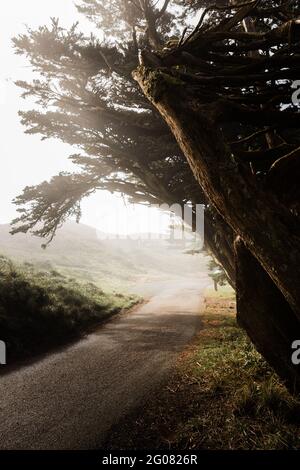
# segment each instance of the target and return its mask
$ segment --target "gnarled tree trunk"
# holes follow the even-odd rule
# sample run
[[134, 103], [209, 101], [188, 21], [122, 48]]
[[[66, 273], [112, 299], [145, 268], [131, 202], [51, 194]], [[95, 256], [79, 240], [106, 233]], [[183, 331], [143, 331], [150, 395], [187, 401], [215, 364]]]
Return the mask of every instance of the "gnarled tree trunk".
[[300, 319], [300, 228], [287, 208], [282, 205], [274, 195], [261, 189], [249, 172], [241, 171], [238, 164], [233, 160], [229, 149], [223, 141], [220, 129], [220, 117], [231, 111], [226, 106], [225, 100], [210, 104], [202, 103], [186, 89], [184, 82], [179, 82], [173, 77], [163, 71], [151, 69], [141, 66], [134, 75], [146, 95], [156, 107], [169, 125], [178, 143], [186, 157], [196, 178], [209, 200], [237, 235], [241, 237], [248, 248], [259, 261], [281, 291]]
[[[300, 391], [300, 370], [291, 363], [291, 346], [293, 341], [300, 338], [300, 230], [299, 217], [286, 202], [285, 194], [280, 199], [269, 183], [273, 169], [272, 160], [286, 158], [290, 161], [290, 147], [295, 149], [296, 143], [265, 149], [262, 143], [261, 152], [253, 152], [251, 147], [242, 153], [229, 144], [224, 137], [224, 128], [230, 124], [238, 128], [259, 128], [256, 133], [238, 141], [238, 146], [252, 140], [254, 135], [270, 136], [270, 127], [283, 130], [300, 128], [300, 114], [284, 110], [276, 103], [268, 109], [261, 106], [266, 96], [271, 97], [281, 93], [283, 103], [286, 98], [287, 88], [282, 91], [276, 88], [276, 81], [294, 76], [292, 49], [300, 40], [300, 21], [289, 21], [266, 33], [246, 32], [236, 28], [249, 15], [253, 14], [254, 2], [238, 9], [236, 14], [216, 27], [197, 31], [172, 51], [154, 55], [148, 52], [143, 57], [143, 64], [135, 71], [134, 76], [144, 93], [157, 109], [171, 129], [209, 203], [213, 206], [223, 220], [242, 241], [237, 248], [239, 272], [237, 276], [238, 316], [254, 343], [293, 391]], [[256, 159], [260, 165], [264, 159], [272, 165], [266, 177], [266, 184], [262, 184], [247, 159], [250, 163]], [[282, 45], [281, 55], [275, 54], [271, 58], [260, 53], [261, 49], [273, 46], [275, 50]], [[247, 59], [252, 63], [244, 66], [245, 52], [258, 51]], [[260, 294], [253, 298], [256, 283]], [[289, 44], [288, 50], [284, 45]]]

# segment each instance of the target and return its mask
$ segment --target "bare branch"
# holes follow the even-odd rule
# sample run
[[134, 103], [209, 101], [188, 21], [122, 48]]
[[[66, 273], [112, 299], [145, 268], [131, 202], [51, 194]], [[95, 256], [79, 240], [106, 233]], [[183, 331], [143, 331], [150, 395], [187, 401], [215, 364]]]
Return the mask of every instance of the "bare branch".
[[157, 19], [161, 18], [166, 11], [170, 2], [170, 0], [165, 0], [165, 1], [160, 11], [157, 13], [156, 18]]

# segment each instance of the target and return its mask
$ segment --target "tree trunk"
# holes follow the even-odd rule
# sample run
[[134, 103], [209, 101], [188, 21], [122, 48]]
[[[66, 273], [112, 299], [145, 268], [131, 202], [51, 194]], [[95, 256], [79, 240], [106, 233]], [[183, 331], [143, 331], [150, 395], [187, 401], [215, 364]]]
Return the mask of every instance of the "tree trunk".
[[258, 350], [284, 381], [292, 393], [300, 392], [300, 367], [292, 364], [291, 357], [293, 351], [291, 347], [294, 340], [300, 338], [300, 323], [282, 294], [262, 267], [245, 246], [240, 238], [235, 242], [236, 260], [237, 313], [238, 322], [243, 327]]
[[180, 80], [169, 72], [154, 70], [142, 66], [135, 72], [135, 77], [146, 95], [156, 107], [168, 124], [187, 159], [196, 178], [209, 200], [237, 235], [241, 237], [249, 250], [258, 260], [277, 286], [300, 319], [300, 258], [299, 249], [300, 233], [299, 226], [289, 211], [279, 203], [275, 196], [262, 190], [250, 173], [243, 172], [232, 158], [230, 150], [223, 141], [219, 123], [220, 115], [230, 114], [230, 108], [226, 110], [226, 102], [222, 100], [209, 104], [200, 102], [198, 97]]
[[217, 263], [221, 265], [226, 275], [229, 284], [235, 289], [235, 259], [233, 243], [234, 241], [234, 236], [231, 229], [217, 212], [210, 208], [205, 210], [205, 218], [204, 231], [205, 235], [204, 239], [206, 248], [211, 254]]
[[225, 100], [209, 103], [202, 100], [192, 86], [187, 86], [172, 69], [151, 69], [141, 66], [134, 75], [145, 94], [156, 107], [168, 124], [187, 159], [195, 177], [209, 201], [236, 235], [240, 237], [245, 247], [238, 247], [238, 274], [237, 287], [239, 320], [258, 349], [284, 380], [291, 391], [300, 392], [300, 377], [297, 368], [291, 363], [292, 342], [300, 337], [300, 231], [299, 222], [285, 206], [281, 205], [275, 195], [261, 188], [258, 182], [247, 168], [239, 165], [233, 158], [230, 150], [224, 142], [220, 127], [222, 120], [235, 121], [229, 103], [227, 109]]

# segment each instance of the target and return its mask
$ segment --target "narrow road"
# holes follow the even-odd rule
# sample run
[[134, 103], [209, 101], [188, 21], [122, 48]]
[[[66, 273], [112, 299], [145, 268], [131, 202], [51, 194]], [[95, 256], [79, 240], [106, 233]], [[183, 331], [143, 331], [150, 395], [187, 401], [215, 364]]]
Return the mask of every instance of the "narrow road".
[[0, 449], [87, 449], [100, 448], [111, 427], [127, 414], [142, 404], [149, 392], [166, 380], [178, 355], [200, 327], [200, 314], [202, 306], [201, 292], [207, 284], [207, 278], [202, 280], [172, 281], [150, 286], [152, 294], [149, 302], [123, 315], [117, 317], [86, 338], [71, 346], [29, 365], [0, 377]]

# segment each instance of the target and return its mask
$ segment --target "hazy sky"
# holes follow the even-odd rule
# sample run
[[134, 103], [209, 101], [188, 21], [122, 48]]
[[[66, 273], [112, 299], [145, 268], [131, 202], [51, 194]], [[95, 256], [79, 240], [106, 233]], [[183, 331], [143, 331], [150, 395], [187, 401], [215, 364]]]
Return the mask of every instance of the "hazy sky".
[[[0, 18], [0, 111], [1, 133], [0, 149], [1, 155], [0, 188], [1, 207], [0, 216], [0, 223], [8, 223], [16, 216], [15, 207], [11, 202], [14, 197], [20, 193], [25, 186], [37, 184], [64, 170], [70, 170], [74, 168], [68, 157], [75, 150], [59, 141], [51, 140], [41, 141], [39, 136], [33, 136], [25, 135], [17, 114], [20, 109], [31, 108], [30, 103], [20, 99], [20, 90], [12, 82], [17, 79], [30, 79], [32, 75], [30, 67], [22, 57], [14, 55], [11, 45], [11, 38], [19, 33], [24, 32], [26, 24], [33, 27], [49, 22], [50, 17], [59, 17], [62, 25], [67, 27], [76, 21], [80, 20], [80, 29], [86, 32], [91, 32], [92, 25], [82, 16], [77, 13], [73, 0], [12, 0], [3, 3]], [[82, 222], [106, 231], [132, 232], [145, 230], [149, 219], [148, 210], [141, 206], [125, 207], [122, 199], [103, 192], [99, 192], [82, 203], [83, 214]], [[161, 220], [157, 211], [151, 211], [151, 228], [154, 231], [158, 230]], [[166, 219], [161, 223], [166, 227]]]

